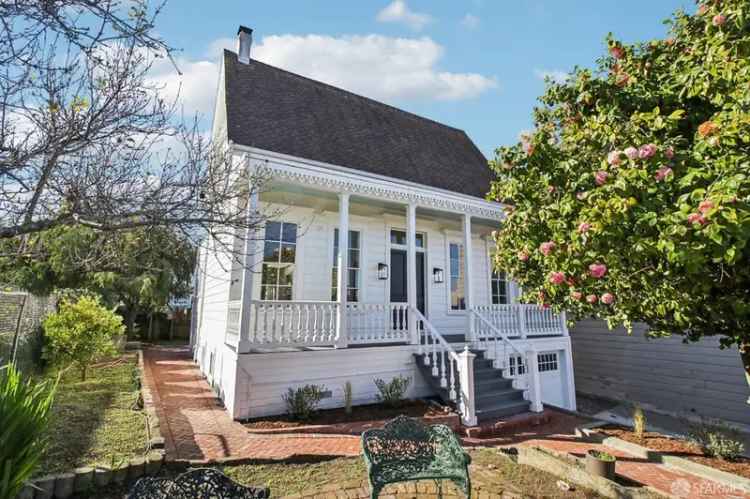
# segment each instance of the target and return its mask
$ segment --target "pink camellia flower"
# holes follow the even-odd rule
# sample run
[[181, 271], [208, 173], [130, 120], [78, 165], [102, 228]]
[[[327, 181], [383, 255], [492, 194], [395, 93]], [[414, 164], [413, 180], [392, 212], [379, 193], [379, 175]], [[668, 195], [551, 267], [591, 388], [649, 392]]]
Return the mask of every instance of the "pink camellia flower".
[[674, 149], [670, 146], [665, 149], [664, 154], [667, 159], [672, 159], [674, 156]]
[[529, 258], [529, 256], [527, 252], [525, 251], [519, 251], [517, 255], [518, 259], [523, 262], [527, 261]]
[[601, 298], [602, 303], [609, 305], [613, 303], [614, 301], [614, 295], [611, 295], [613, 294], [607, 292], [602, 295]]
[[580, 291], [571, 291], [570, 295], [572, 299], [576, 301], [580, 301], [581, 300], [583, 295], [582, 294]]
[[589, 231], [591, 227], [591, 224], [586, 222], [581, 222], [578, 227], [578, 229], [577, 229], [579, 233], [585, 233]]
[[597, 295], [593, 294], [586, 296], [586, 301], [590, 304], [595, 304], [598, 302], [598, 298]]
[[591, 276], [598, 279], [602, 278], [607, 273], [607, 269], [606, 265], [599, 263], [596, 263], [589, 265], [589, 271]]
[[621, 162], [621, 151], [615, 150], [609, 153], [607, 157], [607, 160], [610, 165], [615, 166], [619, 165]]
[[553, 194], [556, 190], [555, 186], [549, 185], [547, 188], [548, 193]]
[[698, 15], [705, 15], [708, 11], [708, 6], [704, 4], [703, 4], [698, 7], [697, 12]]
[[600, 186], [604, 185], [607, 181], [609, 174], [605, 171], [600, 170], [595, 173], [595, 181], [598, 186]]
[[713, 25], [719, 27], [717, 26], [721, 26], [726, 23], [726, 18], [727, 17], [722, 14], [718, 14], [713, 17], [712, 22]]
[[580, 201], [582, 201], [586, 199], [588, 194], [586, 193], [588, 192], [582, 191], [584, 192], [579, 192], [576, 194], [576, 198]]
[[622, 47], [621, 47], [617, 45], [613, 45], [609, 50], [610, 54], [616, 59], [621, 59], [624, 57], [625, 53]]
[[656, 181], [660, 181], [664, 180], [667, 176], [671, 175], [673, 172], [671, 168], [667, 166], [663, 166], [656, 172], [655, 177]]
[[705, 225], [707, 222], [707, 220], [702, 214], [698, 213], [692, 213], [687, 216], [687, 221], [691, 224], [699, 223], [701, 225]]
[[625, 155], [630, 159], [633, 160], [638, 158], [639, 152], [635, 147], [631, 146], [624, 150]]
[[547, 241], [547, 242], [542, 243], [539, 248], [540, 252], [547, 256], [555, 249], [556, 245], [555, 243], [551, 241]]
[[549, 280], [552, 284], [559, 285], [563, 284], [565, 281], [565, 275], [563, 272], [555, 271], [555, 272], [550, 273]]
[[644, 159], [648, 159], [654, 156], [657, 150], [656, 144], [647, 144], [642, 146], [639, 150], [639, 158]]
[[715, 207], [715, 205], [713, 201], [706, 199], [708, 200], [704, 200], [699, 204], [699, 208], [700, 213], [705, 214]]

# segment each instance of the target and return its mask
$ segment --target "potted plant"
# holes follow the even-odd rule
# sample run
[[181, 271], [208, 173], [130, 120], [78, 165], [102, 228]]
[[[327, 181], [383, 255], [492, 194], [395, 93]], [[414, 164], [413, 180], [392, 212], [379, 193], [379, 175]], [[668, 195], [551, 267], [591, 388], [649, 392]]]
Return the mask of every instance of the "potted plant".
[[616, 457], [606, 452], [592, 449], [587, 452], [585, 462], [587, 471], [593, 475], [603, 477], [610, 480], [614, 479], [615, 473]]

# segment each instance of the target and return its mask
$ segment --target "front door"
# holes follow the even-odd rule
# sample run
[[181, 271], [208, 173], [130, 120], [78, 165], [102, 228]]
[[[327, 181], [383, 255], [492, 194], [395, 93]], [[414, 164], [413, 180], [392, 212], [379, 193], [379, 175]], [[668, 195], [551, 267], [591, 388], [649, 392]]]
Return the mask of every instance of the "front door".
[[[390, 297], [390, 302], [395, 303], [404, 302], [408, 302], [407, 285], [407, 253], [405, 250], [391, 249], [391, 256]], [[424, 253], [416, 252], [417, 278], [417, 308], [423, 314], [425, 314], [425, 283], [424, 260]]]

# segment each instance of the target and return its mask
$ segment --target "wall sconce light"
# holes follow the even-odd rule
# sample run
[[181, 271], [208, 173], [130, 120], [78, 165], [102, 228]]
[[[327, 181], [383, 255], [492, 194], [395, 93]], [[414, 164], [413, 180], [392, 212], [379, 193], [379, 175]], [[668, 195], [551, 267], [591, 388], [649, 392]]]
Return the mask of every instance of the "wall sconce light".
[[434, 268], [433, 271], [433, 277], [434, 283], [440, 284], [439, 283], [444, 283], [444, 273], [443, 269], [439, 268]]
[[379, 280], [387, 280], [389, 277], [389, 270], [388, 265], [387, 265], [383, 263], [379, 263], [378, 265], [378, 269], [377, 274]]

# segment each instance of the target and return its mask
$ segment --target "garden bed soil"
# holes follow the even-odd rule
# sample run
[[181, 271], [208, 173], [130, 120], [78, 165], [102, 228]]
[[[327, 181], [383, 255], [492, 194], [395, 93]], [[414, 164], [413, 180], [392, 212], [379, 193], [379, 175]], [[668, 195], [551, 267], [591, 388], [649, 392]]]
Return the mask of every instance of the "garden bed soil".
[[271, 416], [251, 419], [244, 424], [247, 429], [256, 430], [294, 429], [306, 426], [317, 426], [334, 425], [344, 423], [353, 423], [392, 419], [399, 415], [422, 418], [438, 418], [457, 414], [454, 410], [446, 406], [440, 406], [419, 400], [405, 401], [402, 405], [392, 408], [377, 404], [354, 406], [351, 414], [346, 414], [344, 408], [321, 410], [315, 413], [310, 420], [304, 421], [293, 420], [289, 415]]
[[686, 440], [667, 436], [654, 432], [646, 432], [642, 440], [637, 438], [631, 429], [619, 426], [608, 426], [596, 429], [600, 433], [642, 446], [655, 451], [684, 458], [703, 465], [729, 473], [735, 474], [750, 479], [750, 459], [741, 457], [734, 461], [728, 461], [705, 455], [697, 444]]

